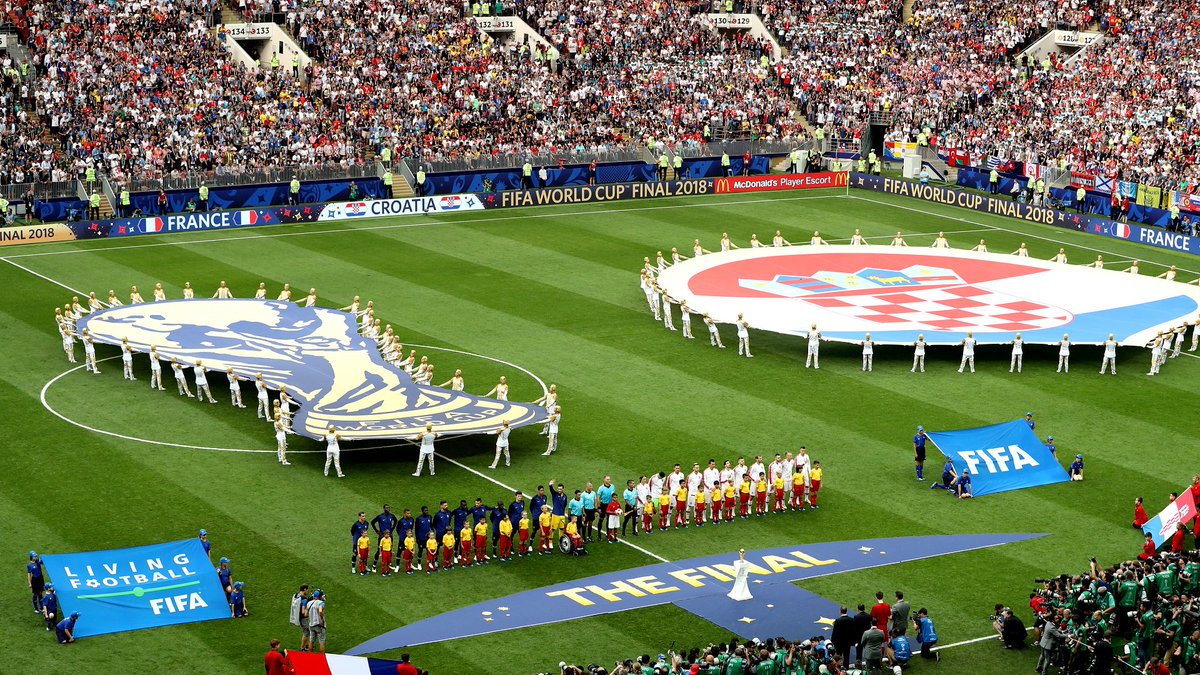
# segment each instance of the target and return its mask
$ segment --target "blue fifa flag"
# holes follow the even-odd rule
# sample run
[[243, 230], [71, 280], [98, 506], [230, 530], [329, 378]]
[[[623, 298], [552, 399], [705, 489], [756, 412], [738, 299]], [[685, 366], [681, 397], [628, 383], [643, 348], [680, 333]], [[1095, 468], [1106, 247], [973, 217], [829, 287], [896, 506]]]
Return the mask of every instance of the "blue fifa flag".
[[133, 548], [81, 553], [44, 555], [42, 559], [49, 579], [54, 584], [64, 616], [79, 611], [80, 616], [73, 635], [78, 638], [186, 623], [231, 618], [231, 611], [214, 567], [206, 555], [198, 538]]
[[966, 430], [927, 433], [934, 446], [953, 462], [956, 472], [969, 471], [972, 477], [972, 493], [977, 497], [1000, 492], [1070, 481], [1067, 473], [1024, 420], [1020, 419], [1007, 423]]

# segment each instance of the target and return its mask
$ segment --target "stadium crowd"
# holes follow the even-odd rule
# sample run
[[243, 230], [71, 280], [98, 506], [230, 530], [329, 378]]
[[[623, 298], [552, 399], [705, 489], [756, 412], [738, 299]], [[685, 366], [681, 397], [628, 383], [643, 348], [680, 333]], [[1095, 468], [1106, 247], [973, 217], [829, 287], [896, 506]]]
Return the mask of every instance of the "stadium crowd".
[[[152, 177], [175, 171], [244, 171], [268, 166], [358, 163], [376, 152], [423, 159], [596, 155], [633, 142], [703, 143], [720, 128], [765, 139], [794, 140], [806, 137], [798, 113], [823, 135], [854, 137], [871, 111], [894, 112], [892, 139], [918, 140], [984, 155], [1047, 162], [1163, 186], [1196, 188], [1200, 74], [1188, 2], [1158, 0], [1149, 7], [1121, 0], [1078, 0], [1014, 5], [997, 0], [919, 0], [907, 20], [898, 0], [768, 0], [735, 3], [734, 10], [756, 10], [785, 51], [773, 60], [770, 45], [745, 31], [714, 31], [705, 14], [726, 4], [695, 0], [674, 3], [526, 1], [511, 8], [547, 42], [501, 41], [480, 33], [458, 4], [400, 5], [373, 1], [364, 7], [304, 0], [289, 3], [241, 2], [247, 19], [278, 18], [315, 62], [304, 69], [274, 62], [252, 72], [235, 63], [209, 26], [216, 0], [170, 0], [112, 5], [94, 1], [14, 0], [6, 12], [31, 51], [32, 74], [10, 63], [4, 70], [7, 129], [1, 148], [8, 181], [81, 177], [90, 165], [115, 177]], [[1047, 29], [1096, 27], [1107, 31], [1107, 40], [1073, 60], [1017, 61], [1013, 54]]]
[[860, 675], [890, 673], [900, 674], [908, 666], [917, 652], [925, 659], [938, 661], [936, 625], [924, 606], [913, 613], [903, 592], [896, 591], [894, 603], [889, 604], [878, 591], [869, 612], [865, 603], [857, 605], [858, 613], [852, 616], [843, 606], [827, 637], [816, 636], [800, 641], [792, 641], [779, 637], [764, 640], [754, 639], [744, 642], [732, 637], [729, 642], [679, 651], [669, 650], [653, 658], [648, 654], [615, 662], [611, 669], [597, 664], [579, 665], [559, 662], [559, 671], [571, 675], [672, 675], [686, 673], [694, 675], [749, 675], [753, 673], [797, 673], [805, 675]]

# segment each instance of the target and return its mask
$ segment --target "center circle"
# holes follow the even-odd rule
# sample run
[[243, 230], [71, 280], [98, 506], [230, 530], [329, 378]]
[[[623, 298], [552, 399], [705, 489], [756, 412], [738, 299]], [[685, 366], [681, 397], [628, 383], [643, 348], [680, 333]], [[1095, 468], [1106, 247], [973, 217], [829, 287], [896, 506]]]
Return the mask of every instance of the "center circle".
[[[220, 452], [276, 454], [276, 449], [259, 449], [216, 447], [156, 440], [129, 435], [93, 427], [62, 414], [49, 403], [47, 396], [50, 389], [61, 379], [84, 368], [82, 364], [65, 371], [49, 380], [40, 391], [40, 401], [45, 409], [59, 419], [87, 431], [129, 441], [174, 448]], [[437, 351], [462, 355], [477, 358], [515, 369], [531, 378], [541, 390], [543, 397], [549, 390], [544, 381], [530, 370], [516, 364], [497, 358], [457, 349], [416, 344], [411, 344], [407, 346], [424, 350]], [[408, 445], [404, 440], [386, 443], [346, 447], [344, 452], [392, 448]], [[289, 450], [288, 454], [321, 454], [326, 450]], [[98, 362], [120, 359], [120, 355], [98, 359]]]

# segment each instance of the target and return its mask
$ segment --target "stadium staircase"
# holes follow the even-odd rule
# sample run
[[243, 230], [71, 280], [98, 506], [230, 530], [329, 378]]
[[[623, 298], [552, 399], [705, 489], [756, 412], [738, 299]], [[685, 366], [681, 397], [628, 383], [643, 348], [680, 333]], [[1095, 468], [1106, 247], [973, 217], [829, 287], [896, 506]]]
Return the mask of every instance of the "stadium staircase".
[[247, 23], [247, 19], [235, 8], [227, 0], [220, 3], [220, 23], [227, 25]]

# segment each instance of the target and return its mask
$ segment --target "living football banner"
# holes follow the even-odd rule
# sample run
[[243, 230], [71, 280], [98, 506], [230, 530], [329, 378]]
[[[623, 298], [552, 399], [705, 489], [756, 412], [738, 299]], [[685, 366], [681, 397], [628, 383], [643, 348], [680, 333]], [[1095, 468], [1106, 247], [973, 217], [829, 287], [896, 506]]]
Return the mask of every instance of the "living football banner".
[[941, 432], [928, 432], [928, 436], [938, 450], [951, 460], [957, 473], [970, 472], [973, 497], [978, 497], [996, 493], [1069, 481], [1067, 473], [1052, 454], [1033, 432], [1023, 419], [1011, 422], [973, 429]]
[[79, 612], [80, 616], [73, 635], [78, 638], [187, 623], [231, 618], [231, 611], [216, 571], [197, 538], [134, 548], [67, 554], [52, 554], [41, 557], [49, 579], [54, 586], [64, 614]]
[[1196, 506], [1193, 494], [1190, 489], [1184, 489], [1177, 499], [1171, 503], [1152, 519], [1143, 525], [1143, 532], [1152, 536], [1156, 548], [1161, 546], [1173, 536], [1178, 524], [1186, 525], [1196, 517]]

